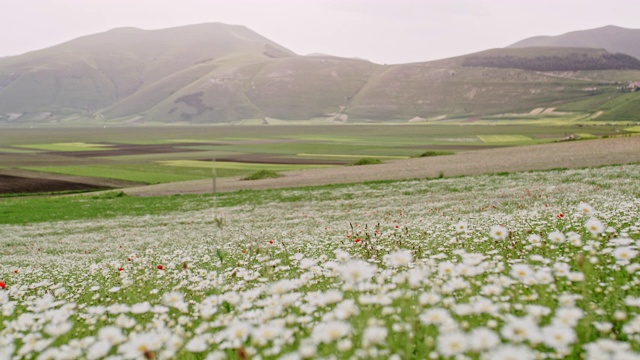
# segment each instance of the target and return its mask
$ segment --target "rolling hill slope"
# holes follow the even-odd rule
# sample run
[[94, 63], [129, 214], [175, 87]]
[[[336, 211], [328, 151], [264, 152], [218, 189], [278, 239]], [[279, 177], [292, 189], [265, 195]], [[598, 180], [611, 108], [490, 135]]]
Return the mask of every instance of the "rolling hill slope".
[[0, 124], [65, 123], [219, 123], [250, 119], [254, 121], [323, 119], [336, 122], [355, 121], [416, 121], [432, 118], [464, 118], [509, 113], [527, 113], [536, 108], [555, 108], [583, 113], [603, 112], [599, 120], [640, 120], [634, 94], [622, 92], [629, 81], [640, 81], [640, 60], [624, 55], [616, 55], [601, 49], [545, 47], [495, 49], [459, 57], [429, 62], [394, 65], [378, 65], [365, 60], [340, 58], [326, 55], [300, 56], [244, 27], [214, 23], [151, 31], [123, 28], [80, 38], [49, 48], [0, 60]]
[[[5, 59], [0, 62], [0, 113], [25, 113], [27, 118], [47, 118], [47, 112], [51, 116], [72, 114], [82, 112], [85, 116], [122, 100], [170, 76], [174, 76], [191, 67], [235, 55], [265, 59], [282, 56], [294, 56], [292, 52], [245, 27], [213, 23], [150, 31], [131, 28], [115, 29], [104, 33], [82, 37], [53, 47]], [[158, 93], [152, 100], [159, 101], [166, 97]], [[149, 104], [143, 104], [132, 110], [146, 109]], [[178, 89], [164, 88], [171, 93]], [[182, 81], [185, 86], [190, 82]]]
[[640, 29], [630, 29], [612, 25], [594, 29], [571, 32], [556, 36], [538, 36], [525, 39], [508, 46], [510, 48], [537, 47], [568, 47], [591, 48], [601, 48], [613, 53], [622, 53], [630, 55], [640, 59]]

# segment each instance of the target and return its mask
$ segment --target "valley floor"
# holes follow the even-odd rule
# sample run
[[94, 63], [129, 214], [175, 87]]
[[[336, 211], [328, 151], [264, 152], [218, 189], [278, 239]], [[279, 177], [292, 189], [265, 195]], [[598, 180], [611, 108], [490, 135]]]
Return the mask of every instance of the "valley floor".
[[[323, 185], [341, 183], [353, 183], [371, 181], [445, 177], [496, 173], [554, 169], [559, 168], [577, 168], [640, 162], [640, 136], [564, 142], [548, 144], [491, 149], [460, 153], [454, 155], [398, 160], [375, 165], [325, 168], [285, 172], [281, 178], [247, 181], [237, 177], [216, 179], [216, 192], [222, 192], [249, 189], [265, 189]], [[213, 189], [213, 181], [209, 179], [136, 187], [125, 189], [127, 195], [146, 196], [182, 194], [210, 193]]]

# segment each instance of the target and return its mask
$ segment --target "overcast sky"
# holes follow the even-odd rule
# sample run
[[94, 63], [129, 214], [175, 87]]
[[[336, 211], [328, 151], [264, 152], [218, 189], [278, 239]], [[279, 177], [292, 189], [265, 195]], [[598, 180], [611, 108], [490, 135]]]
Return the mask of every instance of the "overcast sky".
[[571, 31], [614, 25], [630, 28], [640, 28], [637, 0], [374, 0], [0, 0], [0, 56], [15, 55], [61, 43], [81, 36], [105, 31], [118, 27], [137, 27], [143, 29], [154, 29], [208, 22], [217, 22], [244, 25], [299, 54], [322, 53], [340, 56], [365, 58], [377, 63], [402, 63], [440, 59], [508, 45], [528, 37], [539, 35], [556, 35]]

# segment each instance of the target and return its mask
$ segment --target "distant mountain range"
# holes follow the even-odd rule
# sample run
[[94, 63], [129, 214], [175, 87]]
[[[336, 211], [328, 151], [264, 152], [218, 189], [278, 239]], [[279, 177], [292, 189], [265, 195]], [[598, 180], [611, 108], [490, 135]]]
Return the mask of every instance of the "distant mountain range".
[[149, 31], [132, 28], [122, 28], [79, 38], [59, 45], [13, 57], [0, 58], [0, 124], [63, 123], [213, 123], [239, 122], [270, 123], [280, 120], [318, 120], [330, 122], [371, 121], [425, 121], [437, 119], [464, 118], [509, 113], [527, 113], [538, 108], [551, 108], [582, 113], [599, 113], [599, 120], [640, 120], [640, 92], [629, 92], [628, 82], [640, 81], [640, 31], [609, 26], [552, 37], [537, 37], [524, 40], [508, 47], [444, 60], [398, 65], [378, 65], [365, 60], [343, 58], [321, 54], [301, 56], [243, 26], [212, 23]]
[[601, 48], [613, 53], [622, 53], [630, 55], [640, 59], [640, 29], [630, 29], [614, 26], [606, 26], [601, 28], [571, 32], [556, 36], [538, 36], [522, 40], [507, 47], [510, 48], [539, 47], [570, 47], [593, 48]]

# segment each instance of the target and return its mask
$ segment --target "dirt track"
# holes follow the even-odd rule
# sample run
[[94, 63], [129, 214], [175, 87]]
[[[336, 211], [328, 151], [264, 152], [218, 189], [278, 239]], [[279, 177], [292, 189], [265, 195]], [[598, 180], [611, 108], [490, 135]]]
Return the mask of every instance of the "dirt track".
[[[640, 136], [622, 138], [567, 142], [550, 144], [480, 150], [453, 155], [401, 160], [375, 165], [329, 168], [287, 172], [281, 178], [252, 181], [244, 181], [237, 178], [223, 178], [217, 180], [216, 191], [223, 192], [244, 189], [262, 189], [322, 185], [340, 183], [351, 183], [375, 180], [393, 180], [438, 177], [441, 173], [446, 177], [453, 176], [549, 169], [558, 168], [575, 168], [640, 162]], [[128, 188], [124, 190], [128, 195], [150, 196], [212, 192], [212, 180], [202, 180]]]

